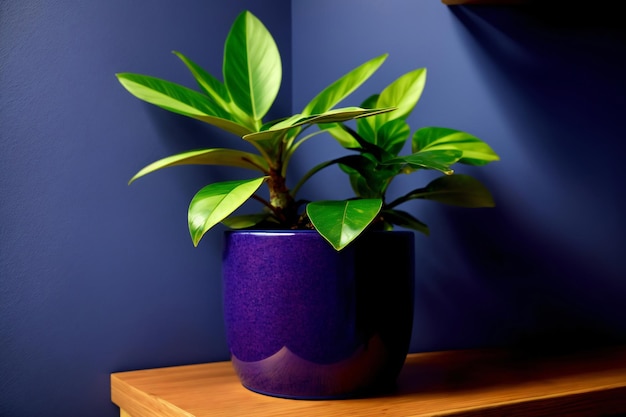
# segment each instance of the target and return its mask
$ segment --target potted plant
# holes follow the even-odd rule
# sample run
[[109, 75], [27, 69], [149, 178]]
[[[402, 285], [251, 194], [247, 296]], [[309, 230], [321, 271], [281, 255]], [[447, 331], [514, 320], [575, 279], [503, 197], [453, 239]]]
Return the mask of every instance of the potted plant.
[[[190, 70], [201, 92], [162, 79], [133, 73], [117, 73], [118, 80], [133, 96], [172, 112], [200, 120], [236, 135], [251, 150], [216, 148], [192, 150], [164, 158], [141, 169], [130, 182], [156, 170], [178, 165], [197, 164], [239, 167], [259, 172], [256, 177], [208, 184], [192, 198], [187, 215], [192, 242], [197, 246], [204, 233], [221, 222], [236, 231], [226, 231], [223, 264], [225, 315], [231, 359], [244, 385], [257, 392], [292, 398], [333, 398], [357, 395], [392, 386], [406, 356], [411, 335], [414, 272], [412, 231], [390, 231], [396, 226], [428, 233], [428, 227], [414, 216], [397, 208], [409, 200], [424, 199], [468, 207], [493, 207], [491, 193], [474, 177], [454, 174], [450, 166], [456, 163], [483, 165], [499, 158], [485, 142], [467, 133], [446, 128], [425, 127], [412, 134], [406, 120], [420, 98], [427, 77], [425, 68], [408, 72], [357, 107], [335, 107], [373, 75], [388, 56], [380, 55], [358, 66], [321, 91], [300, 113], [277, 120], [263, 121], [277, 97], [283, 69], [278, 48], [267, 28], [248, 10], [236, 17], [224, 45], [223, 83], [178, 51], [174, 53]], [[307, 201], [297, 196], [301, 186], [314, 174], [331, 165], [340, 165], [356, 194], [342, 201]], [[295, 182], [288, 175], [289, 162], [302, 143], [321, 134], [331, 134], [348, 153], [320, 163]], [[427, 184], [390, 200], [386, 194], [391, 181], [399, 175], [425, 170], [439, 170], [443, 175]], [[251, 198], [261, 203], [262, 210], [255, 214], [234, 215], [235, 211]], [[409, 139], [413, 150], [408, 156], [400, 154]], [[267, 196], [261, 194], [261, 186], [267, 186]]]

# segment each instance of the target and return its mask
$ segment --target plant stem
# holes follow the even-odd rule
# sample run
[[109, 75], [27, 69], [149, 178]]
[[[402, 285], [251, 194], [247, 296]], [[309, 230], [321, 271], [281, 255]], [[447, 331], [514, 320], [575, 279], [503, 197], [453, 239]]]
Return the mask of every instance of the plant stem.
[[421, 193], [422, 189], [416, 189], [405, 195], [397, 198], [395, 200], [388, 204], [386, 206], [387, 209], [391, 209], [408, 201], [414, 199], [418, 198]]
[[267, 182], [269, 189], [270, 197], [270, 201], [269, 201], [273, 211], [282, 223], [290, 226], [297, 221], [297, 215], [295, 206], [295, 202], [286, 185], [285, 178], [280, 173], [280, 169], [278, 170], [271, 168], [269, 174], [269, 178]]
[[265, 168], [255, 163], [251, 160], [249, 158], [245, 158], [244, 156], [243, 160], [261, 171], [263, 173], [267, 175], [269, 175], [269, 174]]
[[305, 174], [291, 191], [291, 197], [293, 198], [304, 184], [307, 181], [315, 174], [325, 168], [329, 166], [337, 163], [342, 158], [338, 158], [333, 160], [321, 163], [317, 165], [310, 170]]

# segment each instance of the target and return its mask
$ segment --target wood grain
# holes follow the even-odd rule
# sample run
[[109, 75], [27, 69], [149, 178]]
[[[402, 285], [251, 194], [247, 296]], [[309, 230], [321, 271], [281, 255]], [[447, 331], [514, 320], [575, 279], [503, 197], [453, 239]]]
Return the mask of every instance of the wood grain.
[[251, 416], [261, 417], [278, 416], [389, 416], [393, 417], [444, 416], [605, 416], [626, 413], [626, 346], [585, 353], [537, 358], [500, 350], [475, 350], [422, 353], [409, 355], [398, 381], [398, 389], [387, 395], [372, 398], [310, 401], [278, 399], [254, 393], [242, 387], [234, 374], [230, 362], [222, 362], [115, 373], [111, 375], [111, 400], [125, 412], [122, 416], [143, 417], [164, 416], [168, 417]]

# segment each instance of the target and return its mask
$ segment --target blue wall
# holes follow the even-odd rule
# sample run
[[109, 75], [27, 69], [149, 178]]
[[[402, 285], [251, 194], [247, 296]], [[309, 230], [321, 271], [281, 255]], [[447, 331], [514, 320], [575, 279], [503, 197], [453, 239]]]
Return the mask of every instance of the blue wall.
[[113, 74], [124, 71], [146, 73], [194, 86], [193, 78], [171, 51], [177, 49], [220, 75], [223, 43], [235, 16], [246, 7], [262, 19], [275, 36], [287, 67], [280, 99], [285, 114], [291, 110], [290, 72], [291, 30], [289, 1], [277, 0], [259, 2], [206, 0], [132, 2], [121, 0], [75, 2], [77, 1], [0, 1], [0, 417], [113, 416], [120, 414], [109, 398], [109, 373], [121, 370], [228, 359], [221, 314], [219, 265], [221, 233], [212, 234], [195, 250], [185, 225], [188, 202], [197, 189], [225, 173], [195, 167], [172, 169], [127, 187], [127, 180], [146, 163], [179, 151], [237, 140], [190, 119], [175, 116], [137, 100], [123, 89]]
[[[270, 1], [188, 1], [183, 3], [159, 0], [141, 5], [127, 1], [85, 2], [21, 0], [0, 5], [0, 416], [115, 416], [118, 410], [109, 401], [108, 373], [123, 370], [221, 360], [227, 357], [222, 324], [219, 275], [220, 232], [208, 234], [197, 250], [192, 247], [186, 228], [186, 209], [191, 195], [205, 183], [222, 178], [228, 173], [194, 167], [176, 168], [151, 175], [127, 188], [126, 182], [142, 165], [172, 153], [209, 144], [222, 145], [233, 139], [191, 120], [169, 114], [134, 99], [120, 87], [112, 74], [122, 71], [147, 73], [192, 85], [190, 77], [170, 51], [177, 49], [219, 74], [223, 41], [234, 18], [244, 7], [253, 10], [276, 36], [286, 69], [279, 112], [302, 107], [313, 94], [351, 68], [380, 53], [390, 52], [389, 60], [367, 86], [373, 92], [410, 69], [425, 66], [430, 71], [426, 91], [411, 120], [414, 126], [441, 125], [469, 131], [491, 143], [503, 161], [469, 172], [481, 178], [493, 191], [499, 206], [489, 210], [457, 210], [426, 203], [413, 205], [417, 215], [431, 227], [431, 237], [417, 236], [417, 304], [413, 351], [516, 344], [609, 343], [626, 340], [626, 265], [623, 260], [626, 202], [618, 160], [621, 149], [621, 123], [626, 103], [624, 31], [612, 21], [615, 10], [570, 10], [566, 20], [558, 10], [479, 7], [445, 7], [437, 1], [389, 0], [385, 2], [357, 0]], [[296, 170], [325, 158], [335, 143], [321, 137], [303, 146]], [[307, 188], [312, 195], [344, 196], [348, 191], [329, 169]]]
[[[384, 52], [391, 56], [363, 91], [363, 99], [410, 69], [427, 67], [428, 79], [423, 97], [409, 120], [414, 130], [422, 126], [444, 126], [468, 131], [490, 143], [503, 160], [482, 168], [461, 170], [481, 178], [493, 191], [498, 206], [493, 209], [451, 209], [427, 202], [413, 205], [414, 213], [431, 227], [431, 237], [417, 236], [417, 305], [412, 349], [418, 350], [515, 344], [535, 348], [559, 348], [626, 340], [626, 236], [624, 174], [620, 168], [624, 137], [622, 124], [626, 107], [626, 30], [619, 28], [614, 8], [604, 6], [596, 8], [520, 7], [445, 7], [437, 1], [396, 0], [385, 2], [355, 0], [294, 2], [294, 104], [298, 109], [322, 86], [357, 64]], [[405, 191], [424, 184], [414, 174], [399, 188]], [[324, 154], [326, 143], [316, 148], [309, 144], [309, 154]], [[334, 173], [318, 180], [320, 189]]]

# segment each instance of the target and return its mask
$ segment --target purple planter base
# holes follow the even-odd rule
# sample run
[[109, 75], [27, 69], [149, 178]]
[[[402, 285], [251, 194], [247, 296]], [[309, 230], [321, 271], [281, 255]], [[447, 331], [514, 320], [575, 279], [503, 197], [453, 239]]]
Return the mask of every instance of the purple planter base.
[[326, 399], [371, 395], [392, 388], [406, 357], [411, 335], [413, 311], [414, 265], [414, 235], [410, 232], [369, 232], [341, 252], [336, 252], [316, 231], [226, 231], [223, 264], [225, 321], [232, 362], [243, 385], [253, 391], [272, 396], [301, 399]]

